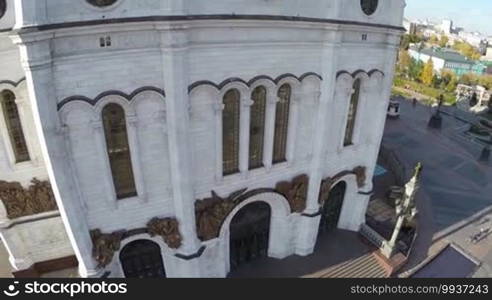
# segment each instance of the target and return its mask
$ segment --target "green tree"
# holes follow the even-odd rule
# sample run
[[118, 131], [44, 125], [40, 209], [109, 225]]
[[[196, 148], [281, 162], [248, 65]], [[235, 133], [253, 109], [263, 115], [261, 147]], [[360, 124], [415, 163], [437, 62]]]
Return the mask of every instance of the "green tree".
[[442, 35], [439, 42], [439, 46], [443, 48], [446, 47], [449, 41], [449, 39], [446, 35]]
[[456, 41], [452, 48], [458, 51], [463, 55], [467, 57], [472, 60], [476, 60], [480, 59], [481, 55], [480, 52], [471, 45], [465, 42], [460, 42]]
[[421, 74], [420, 79], [425, 85], [429, 86], [433, 83], [434, 73], [434, 68], [433, 61], [434, 60], [430, 59], [425, 64]]
[[454, 92], [458, 83], [458, 77], [451, 71], [447, 70], [443, 70], [441, 73], [441, 85], [440, 87], [448, 92]]
[[407, 75], [410, 68], [412, 62], [412, 58], [411, 57], [408, 53], [407, 51], [402, 49], [399, 53], [399, 57], [397, 67], [397, 71], [401, 74]]
[[436, 35], [432, 35], [429, 40], [428, 42], [431, 44], [436, 45], [440, 44], [439, 43], [439, 39]]
[[415, 81], [421, 80], [420, 79], [420, 77], [422, 73], [423, 69], [423, 63], [420, 61], [416, 61], [413, 58], [408, 71], [409, 78]]

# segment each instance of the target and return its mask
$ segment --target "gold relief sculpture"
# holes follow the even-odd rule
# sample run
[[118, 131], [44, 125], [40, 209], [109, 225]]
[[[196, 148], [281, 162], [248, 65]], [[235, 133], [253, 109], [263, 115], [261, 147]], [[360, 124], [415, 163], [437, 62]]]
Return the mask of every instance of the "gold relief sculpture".
[[13, 219], [25, 216], [33, 215], [50, 211], [54, 211], [58, 209], [54, 197], [49, 181], [40, 181], [35, 178], [31, 180], [31, 185], [26, 189], [18, 182], [12, 182], [0, 181], [0, 199], [3, 203], [6, 209], [8, 218]]
[[291, 212], [300, 213], [304, 211], [306, 207], [307, 191], [309, 179], [308, 175], [300, 175], [293, 179], [292, 181], [288, 182], [287, 181], [281, 182], [276, 185], [276, 190], [280, 193], [284, 195], [287, 199], [291, 208]]
[[174, 249], [178, 249], [181, 245], [182, 241], [182, 237], [179, 230], [179, 221], [175, 218], [166, 218], [162, 219], [158, 218], [153, 218], [147, 225], [148, 232], [152, 237], [157, 235], [162, 237], [164, 241], [170, 248]]
[[227, 197], [223, 198], [216, 194], [215, 191], [212, 191], [212, 197], [201, 200], [195, 202], [195, 208], [197, 232], [198, 236], [203, 242], [217, 237], [219, 233], [220, 227], [223, 221], [236, 205], [240, 203], [239, 198], [248, 189], [243, 189], [233, 193]]
[[286, 197], [292, 212], [299, 213], [305, 210], [306, 206], [307, 191], [309, 179], [307, 175], [301, 175], [290, 181], [286, 181], [278, 183], [275, 189], [258, 189], [246, 192], [247, 189], [239, 190], [224, 198], [220, 197], [215, 191], [212, 191], [212, 197], [201, 200], [195, 201], [195, 214], [196, 218], [197, 234], [200, 240], [205, 241], [217, 238], [220, 232], [220, 229], [224, 221], [234, 208], [243, 201], [255, 195], [263, 193], [279, 193]]
[[122, 238], [125, 232], [126, 231], [120, 231], [109, 234], [104, 234], [98, 229], [90, 231], [91, 238], [93, 243], [92, 255], [94, 259], [98, 262], [98, 267], [104, 267], [108, 265], [112, 260], [115, 252], [119, 250], [121, 243]]

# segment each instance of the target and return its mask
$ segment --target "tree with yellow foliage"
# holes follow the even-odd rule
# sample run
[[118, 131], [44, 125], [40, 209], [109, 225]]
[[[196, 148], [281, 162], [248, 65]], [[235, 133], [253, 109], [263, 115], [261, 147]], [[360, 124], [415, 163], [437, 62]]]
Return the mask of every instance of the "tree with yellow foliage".
[[430, 58], [424, 66], [422, 73], [420, 77], [421, 81], [428, 86], [429, 86], [432, 84], [434, 75], [434, 67], [432, 58]]

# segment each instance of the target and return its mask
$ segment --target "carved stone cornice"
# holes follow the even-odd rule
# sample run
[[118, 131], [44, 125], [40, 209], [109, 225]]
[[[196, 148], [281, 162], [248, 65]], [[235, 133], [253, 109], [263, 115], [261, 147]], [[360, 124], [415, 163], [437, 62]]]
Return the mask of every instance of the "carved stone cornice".
[[56, 210], [58, 209], [56, 203], [49, 181], [40, 181], [35, 178], [31, 180], [31, 184], [28, 188], [24, 188], [19, 182], [12, 182], [0, 181], [0, 199], [3, 203], [6, 209], [8, 219], [15, 219], [21, 217], [33, 215]]
[[119, 231], [108, 234], [103, 234], [100, 229], [90, 230], [90, 234], [92, 241], [93, 245], [92, 254], [93, 258], [97, 261], [99, 268], [107, 266], [112, 260], [115, 252], [120, 249], [121, 241], [126, 231]]
[[154, 218], [147, 223], [148, 234], [152, 236], [152, 237], [157, 235], [162, 237], [165, 243], [172, 249], [177, 249], [181, 246], [182, 242], [182, 237], [179, 230], [179, 221], [175, 218]]
[[325, 178], [321, 184], [319, 196], [319, 203], [322, 204], [328, 199], [329, 195], [334, 183], [344, 177], [348, 175], [355, 175], [357, 183], [358, 188], [364, 187], [367, 178], [366, 173], [366, 167], [359, 166], [351, 170], [343, 171], [339, 173], [332, 177]]

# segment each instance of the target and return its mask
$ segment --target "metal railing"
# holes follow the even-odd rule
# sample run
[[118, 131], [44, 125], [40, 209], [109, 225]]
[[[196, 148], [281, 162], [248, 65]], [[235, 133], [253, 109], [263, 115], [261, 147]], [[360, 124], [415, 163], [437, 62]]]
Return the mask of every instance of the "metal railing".
[[382, 249], [385, 244], [386, 240], [378, 233], [369, 226], [366, 224], [362, 224], [360, 228], [360, 234], [364, 237], [374, 245], [380, 249]]

